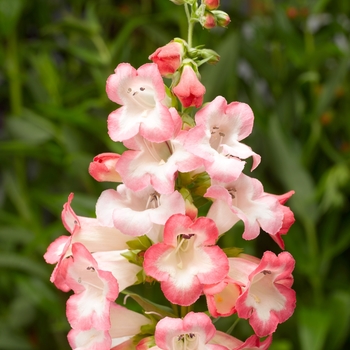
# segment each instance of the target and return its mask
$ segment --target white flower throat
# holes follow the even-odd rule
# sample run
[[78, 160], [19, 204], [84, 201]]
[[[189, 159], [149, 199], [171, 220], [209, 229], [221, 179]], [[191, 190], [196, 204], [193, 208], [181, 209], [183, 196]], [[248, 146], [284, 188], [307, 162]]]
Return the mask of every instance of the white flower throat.
[[146, 110], [155, 108], [156, 103], [153, 88], [144, 84], [142, 86], [136, 85], [138, 86], [132, 86], [128, 87], [126, 92], [127, 92], [129, 99], [133, 101], [135, 103], [142, 109], [146, 109]]

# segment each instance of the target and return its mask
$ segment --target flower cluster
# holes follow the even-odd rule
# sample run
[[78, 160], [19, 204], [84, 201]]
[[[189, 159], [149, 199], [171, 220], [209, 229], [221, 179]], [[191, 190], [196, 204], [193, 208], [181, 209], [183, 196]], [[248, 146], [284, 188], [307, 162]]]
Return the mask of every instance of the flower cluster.
[[[252, 110], [246, 103], [228, 102], [221, 95], [203, 106], [205, 88], [200, 81], [199, 66], [205, 62], [216, 62], [219, 57], [215, 52], [201, 47], [193, 48], [189, 42], [178, 38], [153, 52], [149, 62], [136, 69], [127, 63], [120, 63], [107, 81], [106, 90], [108, 98], [120, 106], [108, 116], [108, 134], [113, 141], [122, 142], [127, 149], [123, 154], [104, 153], [95, 157], [89, 168], [90, 174], [98, 181], [118, 182], [117, 188], [103, 191], [96, 203], [96, 219], [76, 215], [71, 206], [74, 194], [70, 194], [62, 212], [62, 221], [70, 235], [60, 237], [50, 245], [45, 255], [46, 262], [56, 265], [50, 280], [62, 291], [74, 291], [67, 303], [67, 318], [72, 328], [67, 338], [73, 350], [138, 349], [268, 349], [277, 326], [291, 316], [295, 307], [295, 293], [292, 289], [294, 260], [288, 252], [274, 253], [266, 250], [261, 259], [241, 253], [239, 249], [222, 249], [217, 241], [241, 220], [244, 225], [243, 239], [254, 240], [263, 229], [284, 250], [283, 236], [294, 222], [294, 214], [285, 204], [294, 191], [279, 196], [265, 192], [260, 181], [243, 173], [247, 159], [251, 158], [252, 171], [260, 164], [260, 156], [242, 141], [252, 133], [254, 118]], [[145, 310], [142, 314], [115, 303], [120, 293], [132, 295], [126, 289], [136, 283], [158, 283], [173, 311], [157, 307], [140, 296], [134, 297]], [[212, 318], [233, 316], [248, 320], [255, 334], [243, 342], [216, 329], [212, 322]], [[176, 0], [175, 3], [191, 7], [190, 22], [195, 20], [207, 28], [208, 20], [205, 16], [214, 16], [214, 25], [220, 25], [219, 17], [224, 18], [226, 14], [218, 10], [219, 1], [205, 0], [199, 5], [193, 0]], [[203, 294], [206, 300], [208, 312], [193, 312], [193, 306]], [[198, 207], [204, 203], [212, 203], [204, 216], [198, 215]], [[172, 79], [169, 88], [164, 83], [163, 78]]]

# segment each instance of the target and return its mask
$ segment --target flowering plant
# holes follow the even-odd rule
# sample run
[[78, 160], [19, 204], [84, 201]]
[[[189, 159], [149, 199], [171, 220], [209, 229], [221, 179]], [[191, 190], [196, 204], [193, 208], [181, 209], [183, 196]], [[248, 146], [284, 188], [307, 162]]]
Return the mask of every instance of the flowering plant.
[[[192, 47], [193, 24], [198, 23], [205, 28], [229, 25], [229, 16], [218, 9], [220, 1], [172, 0], [175, 4], [184, 6], [189, 25], [187, 41], [178, 38], [158, 49], [150, 57], [151, 63], [147, 63], [136, 69], [127, 63], [120, 63], [107, 81], [106, 89], [109, 99], [121, 106], [108, 116], [108, 134], [113, 141], [123, 143], [127, 150], [121, 154], [105, 153], [96, 156], [90, 165], [89, 172], [98, 181], [119, 182], [117, 188], [103, 191], [96, 204], [96, 219], [76, 215], [71, 206], [74, 194], [70, 194], [62, 212], [62, 221], [70, 236], [61, 236], [48, 247], [45, 258], [48, 263], [56, 264], [50, 280], [62, 291], [74, 291], [67, 302], [67, 317], [72, 329], [67, 336], [72, 349], [82, 350], [129, 349], [268, 349], [278, 324], [287, 320], [293, 313], [296, 301], [292, 273], [295, 262], [291, 254], [285, 251], [277, 255], [267, 250], [260, 258], [245, 254], [236, 247], [222, 248], [218, 241], [240, 220], [244, 225], [243, 239], [254, 240], [262, 230], [268, 233], [280, 248], [284, 249], [283, 235], [287, 233], [294, 220], [293, 212], [284, 204], [293, 194], [293, 190], [280, 196], [266, 193], [260, 181], [243, 173], [247, 159], [252, 158], [252, 171], [260, 164], [260, 156], [241, 141], [249, 136], [252, 131], [254, 119], [253, 111], [246, 103], [228, 102], [221, 95], [203, 106], [205, 88], [200, 81], [199, 67], [205, 63], [215, 63], [220, 59], [217, 53], [201, 46]], [[244, 342], [232, 336], [232, 327], [226, 332], [218, 331], [212, 322], [219, 317], [228, 317], [235, 314], [240, 319], [247, 319], [255, 333]], [[158, 283], [169, 305], [158, 305], [128, 290], [133, 284], [148, 283], [154, 287]], [[115, 300], [122, 294], [131, 297], [142, 306], [140, 313], [118, 304]], [[197, 311], [195, 307], [201, 295], [205, 297], [207, 310]], [[169, 87], [164, 84], [163, 77], [171, 80]]]

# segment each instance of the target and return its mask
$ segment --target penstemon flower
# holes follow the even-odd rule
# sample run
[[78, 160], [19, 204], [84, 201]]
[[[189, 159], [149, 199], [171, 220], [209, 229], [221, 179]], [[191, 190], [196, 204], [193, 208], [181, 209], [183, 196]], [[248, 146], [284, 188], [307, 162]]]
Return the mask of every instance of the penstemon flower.
[[[106, 90], [108, 97], [120, 106], [108, 116], [108, 134], [113, 141], [122, 143], [128, 149], [121, 154], [108, 152], [97, 155], [90, 164], [89, 173], [95, 180], [112, 182], [114, 187], [104, 190], [96, 202], [96, 218], [78, 216], [71, 207], [73, 194], [69, 195], [62, 212], [62, 223], [70, 235], [58, 237], [48, 248], [44, 257], [47, 263], [56, 264], [50, 279], [58, 289], [72, 293], [67, 302], [67, 319], [72, 328], [68, 335], [69, 345], [75, 350], [179, 350], [221, 350], [268, 349], [278, 325], [286, 320], [293, 314], [296, 302], [295, 293], [292, 288], [295, 259], [287, 251], [276, 254], [266, 250], [261, 258], [245, 254], [239, 247], [221, 247], [219, 239], [224, 235], [231, 235], [230, 229], [240, 221], [244, 224], [242, 238], [249, 241], [258, 237], [261, 228], [284, 250], [283, 237], [294, 222], [294, 214], [285, 204], [295, 191], [277, 195], [265, 192], [261, 181], [244, 174], [246, 159], [252, 158], [252, 172], [260, 163], [261, 157], [242, 141], [252, 133], [255, 115], [247, 103], [229, 102], [221, 95], [203, 106], [205, 88], [200, 79], [199, 67], [205, 63], [215, 63], [220, 59], [217, 53], [202, 46], [192, 47], [193, 26], [197, 23], [207, 29], [217, 26], [227, 26], [230, 21], [229, 16], [219, 9], [220, 0], [171, 0], [174, 4], [185, 7], [189, 28], [187, 41], [177, 38], [156, 50], [149, 58], [154, 63], [146, 63], [137, 69], [126, 63], [120, 63], [107, 79]], [[166, 305], [160, 305], [156, 298], [149, 300], [134, 291], [133, 285], [148, 284], [148, 291], [158, 283]], [[244, 319], [251, 325], [252, 335], [243, 342], [230, 334], [239, 319]], [[121, 293], [130, 297], [140, 305], [137, 312], [119, 304]], [[226, 317], [233, 325], [227, 333], [215, 326], [213, 320]], [[203, 307], [199, 300], [202, 296], [206, 299], [207, 312], [193, 312]], [[163, 77], [170, 80], [169, 87], [164, 84]]]

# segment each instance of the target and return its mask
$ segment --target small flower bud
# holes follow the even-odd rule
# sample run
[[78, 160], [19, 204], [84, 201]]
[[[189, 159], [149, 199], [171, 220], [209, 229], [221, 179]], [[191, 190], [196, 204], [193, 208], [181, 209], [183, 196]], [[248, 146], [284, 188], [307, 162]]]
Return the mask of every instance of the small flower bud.
[[93, 162], [90, 163], [89, 170], [90, 175], [96, 180], [100, 182], [106, 181], [115, 182], [122, 182], [121, 176], [119, 174], [115, 169], [115, 167], [120, 157], [120, 154], [110, 153], [103, 153], [94, 157]]
[[207, 29], [211, 29], [215, 27], [216, 25], [216, 20], [214, 16], [211, 12], [206, 11], [204, 15], [200, 17], [200, 22], [203, 27]]
[[203, 0], [203, 4], [205, 4], [207, 9], [209, 10], [213, 10], [217, 9], [220, 5], [220, 0]]
[[220, 55], [216, 52], [214, 50], [208, 49], [202, 49], [201, 51], [201, 55], [202, 59], [207, 59], [206, 63], [215, 64], [220, 61]]
[[149, 59], [156, 63], [161, 74], [163, 76], [167, 77], [175, 73], [176, 70], [180, 67], [182, 59], [184, 52], [184, 45], [178, 42], [172, 41], [166, 45], [157, 49], [154, 53], [149, 56]]
[[227, 27], [230, 22], [231, 21], [229, 16], [226, 12], [218, 10], [213, 10], [215, 11], [210, 12], [214, 15], [215, 19], [217, 25], [221, 27]]

